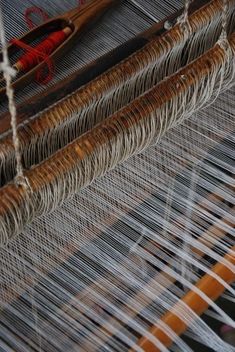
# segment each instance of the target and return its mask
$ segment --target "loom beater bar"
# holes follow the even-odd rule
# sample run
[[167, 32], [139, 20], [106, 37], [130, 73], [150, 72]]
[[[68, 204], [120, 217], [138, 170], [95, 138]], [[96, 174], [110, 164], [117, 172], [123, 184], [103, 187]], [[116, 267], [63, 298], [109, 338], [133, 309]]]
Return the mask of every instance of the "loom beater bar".
[[[164, 26], [166, 22], [174, 24], [177, 18], [181, 15], [183, 10], [180, 10], [158, 23], [154, 24], [151, 28], [125, 43], [79, 70], [74, 73], [67, 78], [51, 87], [47, 88], [46, 92], [41, 93], [29, 99], [17, 107], [17, 117], [20, 124], [36, 113], [38, 113], [48, 107], [49, 107], [57, 101], [72, 93], [100, 75], [109, 69], [118, 64], [132, 54], [143, 47], [149, 41], [154, 39], [158, 36], [163, 35], [166, 31]], [[9, 121], [10, 121], [9, 113], [5, 113], [0, 116], [0, 135], [10, 129]], [[190, 4], [189, 15], [190, 16], [209, 2], [209, 0], [195, 0]]]
[[[194, 85], [198, 84], [210, 74], [212, 69], [219, 71], [224, 62], [231, 65], [230, 59], [234, 58], [235, 44], [235, 34], [231, 34], [229, 40], [233, 58], [226, 56], [225, 50], [218, 44], [199, 58], [169, 78], [163, 81], [146, 93], [113, 115], [108, 118], [64, 148], [57, 152], [48, 159], [25, 173], [27, 179], [30, 186], [29, 188], [22, 187], [16, 184], [9, 184], [0, 189], [0, 214], [2, 226], [0, 232], [0, 245], [5, 246], [9, 239], [22, 231], [23, 227], [32, 219], [32, 214], [37, 217], [50, 211], [72, 194], [91, 183], [95, 178], [99, 177], [121, 162], [150, 145], [160, 132], [156, 126], [156, 131], [152, 130], [151, 115], [165, 105], [178, 97]], [[59, 185], [67, 177], [71, 182], [71, 175], [77, 175], [66, 192], [58, 193], [56, 198], [51, 193], [52, 200], [46, 204], [41, 202], [42, 194], [49, 185]], [[142, 131], [143, 125], [147, 132], [147, 137], [140, 136], [140, 138], [128, 147], [128, 151], [124, 149], [120, 150], [119, 154], [114, 156], [112, 152], [128, 132], [133, 134], [138, 127]], [[83, 175], [84, 163], [91, 166], [89, 175]], [[107, 154], [100, 157], [104, 149]], [[170, 125], [164, 128], [169, 129]], [[94, 165], [94, 158], [97, 159]], [[104, 165], [101, 167], [101, 160]], [[31, 211], [26, 210], [30, 207]]]
[[[44, 140], [44, 136], [50, 131], [58, 131], [58, 127], [68, 121], [70, 117], [81, 111], [100, 99], [106, 94], [109, 94], [110, 90], [133, 78], [133, 76], [140, 73], [145, 67], [163, 59], [174, 50], [175, 46], [181, 46], [185, 41], [185, 36], [178, 24], [161, 36], [152, 40], [142, 49], [130, 57], [100, 76], [96, 79], [80, 89], [69, 97], [61, 101], [50, 109], [35, 118], [28, 121], [26, 125], [18, 126], [18, 133], [22, 149], [22, 153], [26, 155], [33, 140], [33, 144], [37, 145], [40, 141]], [[200, 31], [207, 25], [213, 21], [216, 21], [220, 15], [221, 8], [219, 0], [214, 0], [201, 9], [189, 16], [189, 23], [193, 33]], [[11, 135], [9, 133], [0, 140], [0, 152], [8, 164], [14, 162], [14, 152]], [[34, 164], [39, 163], [42, 159], [33, 161]], [[233, 6], [234, 0], [230, 0], [230, 7]], [[82, 129], [79, 133], [83, 133], [87, 131]], [[27, 164], [26, 169], [32, 165]], [[159, 80], [164, 77], [158, 77]]]

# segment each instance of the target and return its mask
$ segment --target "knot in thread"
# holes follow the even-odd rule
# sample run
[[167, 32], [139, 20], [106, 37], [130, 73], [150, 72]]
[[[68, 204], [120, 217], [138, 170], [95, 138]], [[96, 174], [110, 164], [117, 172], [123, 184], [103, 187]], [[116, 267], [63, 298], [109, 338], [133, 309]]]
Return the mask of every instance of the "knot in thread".
[[21, 186], [25, 188], [31, 193], [33, 192], [33, 191], [28, 178], [23, 173], [21, 174], [17, 174], [14, 180], [14, 181], [17, 186]]
[[0, 63], [0, 71], [4, 72], [10, 76], [12, 78], [14, 78], [16, 76], [17, 72], [18, 71], [13, 68], [14, 67], [9, 66], [9, 64], [5, 62], [1, 62], [3, 63]]
[[221, 35], [217, 42], [220, 47], [227, 53], [231, 49], [229, 41], [226, 34], [225, 36], [223, 35]]
[[178, 17], [177, 22], [180, 26], [182, 33], [183, 31], [184, 36], [186, 39], [191, 35], [192, 31], [189, 21], [189, 10], [190, 0], [185, 0], [185, 3], [184, 10], [181, 16]]

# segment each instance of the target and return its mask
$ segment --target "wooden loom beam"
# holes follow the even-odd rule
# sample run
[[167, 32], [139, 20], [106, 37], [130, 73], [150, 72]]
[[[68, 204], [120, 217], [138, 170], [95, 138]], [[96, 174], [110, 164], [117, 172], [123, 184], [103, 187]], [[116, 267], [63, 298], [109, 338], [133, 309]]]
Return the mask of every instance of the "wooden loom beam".
[[[217, 228], [217, 224], [215, 223], [201, 236], [199, 241], [206, 245], [210, 247], [214, 245], [214, 241], [208, 241], [208, 237], [210, 233], [213, 233], [215, 241], [224, 237], [226, 233], [219, 228]], [[55, 265], [59, 266], [61, 263], [66, 261], [71, 255], [78, 250], [69, 242], [64, 249], [64, 255], [60, 252], [55, 254], [53, 260], [57, 259], [51, 269], [52, 271]], [[118, 221], [115, 216], [107, 216], [109, 217], [104, 219], [106, 227], [110, 227], [114, 225]], [[9, 302], [16, 299], [20, 295], [14, 291], [11, 291], [9, 287], [8, 292]], [[221, 201], [222, 199], [213, 193], [210, 193], [206, 199], [208, 201]], [[158, 274], [156, 277], [152, 278], [151, 282], [146, 287], [150, 289], [155, 286], [155, 280], [157, 280]], [[48, 271], [42, 265], [38, 268], [44, 275], [48, 275]], [[221, 220], [228, 225], [234, 227], [235, 225], [229, 222], [229, 216], [227, 219], [226, 217]], [[94, 228], [95, 237], [98, 237], [102, 235], [101, 229], [98, 230]], [[197, 257], [202, 257], [203, 253], [195, 248], [193, 248], [193, 252], [199, 256]], [[137, 193], [135, 198], [138, 198], [138, 203], [144, 201], [141, 195]], [[125, 213], [130, 211], [128, 207], [127, 209], [123, 203], [121, 211]], [[84, 292], [77, 295], [77, 299], [82, 300], [82, 297], [84, 297]], [[85, 237], [89, 237], [92, 242], [93, 238], [94, 237], [90, 238], [90, 233], [85, 233]], [[231, 214], [235, 216], [235, 208], [231, 209]], [[205, 208], [204, 201], [200, 203], [200, 206]], [[27, 282], [28, 286], [31, 281], [28, 277]], [[94, 285], [94, 288], [97, 283], [92, 286], [89, 286], [91, 290]], [[184, 167], [187, 167], [188, 163], [184, 163]], [[140, 293], [140, 300], [143, 293]], [[135, 299], [139, 300], [138, 299], [138, 293]], [[221, 141], [217, 141], [217, 143], [221, 143]]]
[[[73, 93], [68, 99], [70, 108], [76, 108], [80, 105], [76, 100], [77, 98], [83, 102], [82, 108], [84, 103], [89, 102], [89, 97], [99, 94], [100, 90], [110, 85], [118, 76], [121, 77], [123, 76], [123, 80], [127, 80], [129, 76], [129, 72], [135, 73], [139, 65], [138, 62], [147, 62], [149, 59], [148, 52], [145, 47], [148, 47], [148, 50], [159, 51], [159, 57], [168, 52], [176, 45], [184, 40], [184, 35], [179, 24], [176, 24], [173, 28], [159, 36], [158, 34], [152, 36], [150, 41], [141, 49], [126, 59], [99, 76], [90, 84], [81, 87], [78, 91]], [[28, 130], [33, 131], [34, 138], [41, 135], [50, 128], [52, 128], [65, 120], [65, 115], [61, 112], [68, 110], [68, 105], [66, 101], [63, 100], [53, 108], [52, 112], [47, 113], [47, 111], [43, 112], [40, 116], [27, 122], [27, 132], [25, 132], [23, 128], [19, 128], [19, 135], [22, 140], [22, 144], [29, 139]], [[212, 20], [214, 16], [219, 14], [221, 10], [221, 4], [220, 0], [213, 0], [192, 13], [189, 17], [189, 22], [193, 32], [197, 31]], [[4, 115], [1, 125], [3, 129], [2, 132], [7, 131], [9, 127], [9, 115]], [[0, 145], [5, 142], [8, 146], [12, 144], [11, 136], [7, 136], [4, 140], [0, 141]], [[22, 116], [19, 114], [19, 122], [23, 122], [28, 116]], [[229, 4], [233, 4], [234, 0], [229, 0]], [[55, 116], [52, 117], [54, 111]]]
[[[167, 312], [161, 319], [161, 321], [171, 328], [178, 336], [184, 333], [188, 326], [185, 322], [181, 320], [177, 314], [177, 310], [181, 308], [181, 301], [194, 311], [198, 316], [202, 315], [208, 308], [208, 303], [200, 296], [194, 291], [190, 291], [177, 303], [176, 303], [172, 310]], [[198, 289], [209, 298], [214, 301], [225, 291], [225, 287], [209, 274], [205, 274], [197, 283], [195, 286]], [[222, 279], [229, 284], [233, 283], [235, 280], [235, 273], [228, 269], [225, 265], [221, 263], [216, 263], [212, 269], [212, 272], [217, 275]], [[154, 336], [166, 347], [170, 347], [173, 342], [170, 337], [163, 332], [160, 326], [155, 325], [150, 329], [150, 333]], [[139, 341], [138, 345], [146, 352], [161, 352], [147, 337], [142, 337]], [[232, 246], [231, 253], [233, 250], [233, 254], [226, 254], [225, 259], [229, 261], [231, 264], [235, 265], [235, 246]]]
[[[210, 276], [206, 275], [195, 285], [209, 296], [213, 300], [217, 298], [224, 290], [223, 286]], [[202, 314], [202, 312], [206, 310], [208, 306], [206, 302], [194, 292], [191, 291], [181, 300], [188, 305], [198, 314]], [[177, 334], [181, 334], [187, 329], [187, 325], [179, 319], [177, 315], [171, 312], [166, 313], [161, 320], [174, 330]], [[221, 264], [216, 264], [212, 271], [229, 283], [234, 281], [234, 275], [231, 271], [226, 268]], [[151, 333], [167, 346], [169, 346], [172, 342], [169, 337], [165, 335], [159, 327], [156, 326], [151, 329]], [[158, 351], [147, 338], [143, 337], [140, 341], [139, 344], [144, 350], [149, 352], [154, 351]], [[235, 264], [235, 258], [227, 255], [226, 254], [225, 258]], [[175, 308], [177, 311], [177, 304]], [[212, 291], [216, 288], [215, 292]], [[232, 250], [235, 250], [234, 246]]]
[[[226, 231], [217, 226], [216, 222], [209, 228], [200, 236], [199, 241], [210, 248], [216, 243], [212, 242], [215, 241], [215, 242], [224, 237], [226, 233]], [[146, 291], [154, 289], [156, 290], [156, 282], [158, 282], [161, 275], [166, 278], [166, 286], [161, 290], [167, 289], [167, 287], [175, 282], [175, 279], [163, 272], [157, 274], [147, 283], [146, 287]], [[144, 292], [140, 291], [134, 297], [130, 298], [130, 303], [136, 301], [141, 301], [144, 297], [146, 305], [151, 303], [151, 297], [146, 300]], [[85, 290], [76, 295], [73, 301], [77, 300], [83, 302], [81, 303], [86, 304], [86, 298], [89, 302], [89, 294], [86, 294], [86, 290]], [[70, 306], [67, 303], [63, 309], [66, 313], [73, 317], [73, 311], [67, 308]], [[114, 317], [110, 317], [109, 322], [118, 328], [119, 324]], [[223, 222], [230, 226], [234, 227], [235, 224], [230, 223], [229, 216], [222, 219]], [[130, 317], [135, 317], [136, 312], [131, 310], [130, 308], [125, 308], [126, 314], [128, 309], [128, 313]], [[93, 285], [88, 287], [89, 292], [96, 288], [97, 284], [102, 287], [102, 280], [100, 283], [96, 283]], [[200, 257], [204, 254], [193, 247], [192, 250], [194, 252]], [[107, 335], [107, 339], [113, 335], [104, 326], [103, 328]], [[208, 236], [213, 232], [213, 241], [210, 240], [208, 242]], [[213, 193], [209, 195], [210, 200], [214, 198]], [[234, 206], [231, 210], [231, 215], [234, 214]], [[98, 346], [94, 346], [94, 350], [97, 350]], [[104, 290], [108, 289], [107, 286]], [[215, 200], [217, 197], [215, 195]], [[159, 295], [161, 292], [159, 290]]]
[[[0, 216], [4, 219], [9, 216], [12, 222], [9, 226], [15, 226], [13, 221], [18, 221], [14, 214], [16, 208], [23, 209], [27, 209], [27, 204], [29, 201], [36, 217], [46, 212], [42, 210], [40, 201], [43, 191], [51, 184], [59, 184], [62, 177], [69, 177], [78, 167], [81, 173], [83, 162], [88, 162], [91, 172], [89, 176], [81, 174], [77, 183], [71, 186], [76, 188], [72, 192], [76, 192], [89, 184], [96, 178], [137, 152], [151, 143], [151, 140], [139, 140], [129, 147], [130, 150], [126, 156], [126, 150], [122, 150], [118, 157], [113, 157], [111, 151], [117, 147], [119, 140], [124, 138], [123, 133], [133, 133], [133, 129], [140, 128], [149, 123], [148, 117], [167, 103], [186, 91], [193, 85], [199, 82], [209, 74], [214, 64], [219, 71], [221, 65], [226, 59], [226, 55], [224, 49], [218, 44], [199, 58], [169, 78], [161, 82], [147, 93], [133, 101], [133, 102], [99, 124], [90, 131], [84, 134], [66, 147], [58, 151], [48, 159], [35, 167], [25, 172], [30, 188], [19, 186], [16, 184], [9, 184], [0, 189], [0, 197], [1, 201], [0, 210]], [[106, 166], [101, 167], [101, 161], [99, 156], [104, 147], [108, 154], [102, 159], [102, 163], [106, 162]], [[235, 49], [235, 33], [230, 36], [230, 45], [233, 52]], [[28, 222], [27, 218], [32, 216], [26, 212], [23, 217], [19, 219], [20, 223]], [[1, 246], [7, 240], [0, 231], [0, 238]], [[70, 195], [62, 194], [60, 202]], [[48, 206], [46, 211], [50, 211], [52, 206]], [[15, 233], [14, 227], [12, 228], [12, 237]], [[94, 164], [94, 158], [96, 158], [96, 164]], [[35, 199], [39, 200], [34, 204]], [[32, 197], [33, 203], [30, 202]]]
[[[141, 302], [144, 300], [144, 305], [142, 309], [152, 302], [152, 300], [149, 296], [147, 300], [144, 292], [154, 292], [159, 295], [163, 294], [164, 290], [167, 290], [170, 286], [176, 282], [175, 278], [167, 274], [163, 270], [152, 277], [150, 281], [146, 285], [143, 290], [136, 293], [129, 301], [125, 302], [124, 312], [128, 315], [130, 319], [136, 317], [136, 312], [127, 305], [132, 305], [132, 302]], [[216, 245], [216, 242], [220, 240], [225, 237], [226, 231], [220, 228], [217, 223], [212, 224], [198, 239], [201, 244], [206, 245], [209, 249]], [[77, 295], [76, 294], [76, 299], [86, 305], [86, 300], [90, 303], [90, 297], [89, 293], [96, 289], [97, 286], [102, 287], [104, 286], [104, 294], [109, 291], [109, 287], [105, 286], [105, 280], [101, 280], [97, 283], [92, 284], [94, 285], [88, 287], [88, 292], [86, 292], [86, 289]], [[112, 333], [109, 332], [108, 327], [110, 324], [118, 329], [122, 327], [122, 323], [118, 322], [116, 318], [111, 316], [106, 322], [105, 326], [102, 326], [102, 330], [106, 333], [107, 339], [112, 337]], [[235, 223], [231, 223], [229, 215], [220, 220], [220, 221], [233, 228], [235, 227]], [[196, 254], [198, 259], [202, 258], [206, 254], [192, 246], [192, 253]], [[159, 287], [156, 293], [156, 282], [162, 282], [162, 279], [166, 279], [164, 285], [163, 283], [161, 288]], [[231, 215], [235, 215], [235, 205], [231, 210]], [[94, 351], [98, 350], [98, 346], [94, 346]], [[210, 238], [211, 234], [213, 234], [213, 240]], [[210, 194], [210, 197], [213, 197], [213, 194]], [[86, 344], [82, 347], [86, 348]], [[66, 305], [64, 309], [66, 311]], [[114, 283], [112, 280], [112, 284]], [[72, 315], [72, 311], [70, 314]]]
[[[99, 75], [103, 73], [108, 69], [119, 63], [133, 53], [141, 48], [150, 41], [166, 32], [165, 23], [168, 22], [172, 25], [176, 22], [176, 20], [182, 13], [183, 9], [182, 9], [155, 24], [149, 29], [138, 35], [134, 38], [121, 45], [94, 61], [72, 74], [61, 82], [57, 83], [51, 87], [48, 87], [45, 91], [30, 98], [17, 106], [17, 115], [18, 125], [26, 121], [32, 116], [37, 114], [41, 111], [46, 109], [61, 99], [64, 99], [67, 95], [71, 94], [85, 84], [94, 79]], [[0, 135], [11, 129], [10, 120], [10, 115], [8, 112], [0, 115]], [[195, 0], [190, 4], [189, 11], [189, 15], [191, 15], [198, 10], [213, 0]]]

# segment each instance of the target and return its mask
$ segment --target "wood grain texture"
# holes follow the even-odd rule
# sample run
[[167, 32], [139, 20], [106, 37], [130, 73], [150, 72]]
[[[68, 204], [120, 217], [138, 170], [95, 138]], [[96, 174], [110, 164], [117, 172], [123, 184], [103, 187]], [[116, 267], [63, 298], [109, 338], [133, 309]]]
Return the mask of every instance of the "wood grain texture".
[[[37, 114], [68, 95], [72, 93], [97, 77], [112, 67], [116, 65], [138, 50], [142, 48], [152, 39], [165, 33], [166, 29], [163, 24], [167, 21], [173, 24], [177, 21], [176, 20], [183, 10], [182, 9], [158, 23], [154, 24], [151, 28], [132, 39], [121, 45], [107, 54], [78, 70], [74, 73], [64, 80], [49, 88], [43, 92], [29, 99], [17, 106], [17, 115], [18, 123], [21, 124], [31, 117]], [[9, 113], [0, 114], [0, 135], [10, 130], [10, 117]], [[194, 0], [190, 7], [190, 14], [192, 14], [203, 6], [211, 1], [206, 0]]]
[[[190, 86], [197, 84], [210, 74], [212, 69], [219, 69], [225, 60], [227, 60], [224, 49], [218, 44], [196, 60], [185, 67], [167, 79], [162, 81], [146, 93], [138, 98], [128, 105], [98, 124], [91, 130], [84, 134], [62, 149], [59, 150], [49, 158], [29, 170], [24, 171], [30, 187], [30, 189], [18, 185], [14, 183], [10, 183], [0, 189], [0, 216], [4, 219], [13, 219], [9, 223], [11, 228], [8, 232], [10, 237], [15, 235], [16, 231], [20, 232], [28, 221], [27, 205], [29, 202], [34, 209], [33, 213], [38, 216], [50, 211], [50, 207], [55, 207], [56, 205], [49, 201], [45, 209], [40, 205], [41, 195], [49, 186], [53, 190], [53, 184], [58, 184], [65, 181], [68, 176], [69, 180], [76, 170], [76, 175], [79, 171], [79, 178], [72, 183], [67, 195], [63, 194], [59, 202], [63, 201], [69, 197], [71, 192], [77, 192], [81, 189], [89, 185], [94, 179], [99, 177], [109, 170], [141, 150], [152, 142], [147, 137], [147, 140], [140, 138], [130, 145], [127, 153], [126, 149], [120, 150], [118, 158], [112, 152], [123, 139], [125, 134], [135, 134], [136, 129], [149, 128], [150, 116], [156, 111], [189, 89]], [[235, 51], [235, 33], [229, 39], [232, 50]], [[16, 209], [21, 209], [22, 212], [17, 213], [21, 219], [19, 222], [14, 216]], [[90, 170], [90, 174], [84, 174], [84, 163], [86, 163], [86, 167]], [[3, 237], [1, 245], [8, 240]], [[102, 151], [106, 151], [107, 155], [103, 156]], [[53, 192], [50, 196], [54, 199]], [[17, 228], [20, 222], [21, 228]], [[155, 132], [157, 135], [157, 128]]]

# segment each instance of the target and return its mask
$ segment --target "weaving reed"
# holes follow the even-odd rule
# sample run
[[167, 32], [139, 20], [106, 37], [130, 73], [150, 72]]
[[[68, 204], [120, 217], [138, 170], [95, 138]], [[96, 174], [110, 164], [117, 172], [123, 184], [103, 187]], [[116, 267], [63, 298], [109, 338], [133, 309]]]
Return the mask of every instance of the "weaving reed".
[[[207, 319], [235, 327], [232, 314], [219, 306], [218, 297], [234, 303], [234, 227], [235, 223], [234, 202], [234, 88], [235, 66], [234, 1], [213, 0], [187, 17], [188, 1], [179, 22], [162, 35], [153, 37], [143, 48], [44, 111], [20, 125], [17, 132], [24, 170], [23, 182], [16, 177], [15, 151], [10, 130], [2, 135], [0, 141], [1, 178], [0, 199], [0, 249], [1, 321], [0, 348], [5, 351], [193, 351], [192, 340], [196, 341], [198, 350], [204, 345], [215, 351], [234, 351], [234, 347], [223, 341]], [[142, 5], [140, 1], [136, 2], [138, 12]]]

